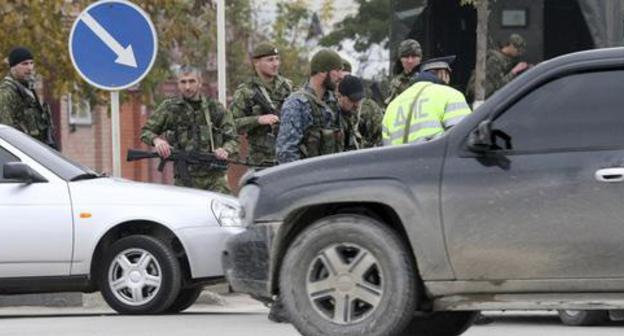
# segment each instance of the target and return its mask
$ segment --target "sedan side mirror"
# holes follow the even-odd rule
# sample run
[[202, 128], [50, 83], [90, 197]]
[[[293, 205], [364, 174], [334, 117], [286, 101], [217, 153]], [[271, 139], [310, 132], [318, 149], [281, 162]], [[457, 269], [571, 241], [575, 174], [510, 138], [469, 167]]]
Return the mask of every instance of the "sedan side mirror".
[[468, 149], [474, 152], [479, 153], [483, 153], [493, 148], [494, 144], [492, 137], [492, 124], [491, 120], [485, 120], [480, 122], [476, 129], [471, 132], [468, 138], [467, 143]]
[[8, 162], [3, 165], [3, 179], [13, 180], [29, 184], [33, 183], [37, 183], [48, 182], [45, 178], [31, 168], [26, 164], [22, 162]]

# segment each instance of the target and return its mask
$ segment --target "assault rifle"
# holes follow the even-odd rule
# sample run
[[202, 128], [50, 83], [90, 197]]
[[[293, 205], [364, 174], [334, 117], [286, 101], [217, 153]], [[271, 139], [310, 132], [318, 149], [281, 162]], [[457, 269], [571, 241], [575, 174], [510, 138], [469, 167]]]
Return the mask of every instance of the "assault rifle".
[[273, 106], [266, 98], [258, 88], [257, 87], [254, 91], [254, 96], [253, 94], [252, 101], [253, 101], [261, 107], [263, 116], [264, 115], [269, 114], [272, 114], [279, 115], [279, 111], [276, 110]]
[[167, 162], [172, 161], [176, 163], [174, 166], [176, 170], [176, 172], [184, 182], [186, 184], [191, 182], [191, 177], [189, 171], [189, 165], [200, 165], [206, 167], [210, 170], [221, 171], [227, 170], [228, 166], [228, 161], [216, 158], [215, 154], [194, 151], [188, 152], [172, 150], [170, 157], [163, 158], [156, 152], [152, 152], [133, 149], [129, 149], [127, 153], [127, 161], [134, 161], [144, 159], [160, 158], [160, 162], [158, 166], [158, 171], [162, 172]]
[[[249, 162], [229, 159], [227, 160], [218, 159], [213, 153], [194, 151], [187, 152], [176, 150], [172, 150], [171, 155], [165, 159], [160, 156], [157, 152], [153, 152], [134, 149], [128, 149], [126, 160], [129, 162], [144, 159], [159, 158], [160, 162], [158, 166], [158, 171], [163, 172], [165, 165], [169, 160], [175, 162], [176, 173], [178, 174], [184, 183], [190, 183], [191, 179], [189, 171], [189, 165], [199, 165], [208, 168], [208, 170], [223, 171], [228, 169], [229, 163], [240, 164], [248, 166], [252, 166]], [[273, 165], [252, 165], [258, 167], [269, 167]]]

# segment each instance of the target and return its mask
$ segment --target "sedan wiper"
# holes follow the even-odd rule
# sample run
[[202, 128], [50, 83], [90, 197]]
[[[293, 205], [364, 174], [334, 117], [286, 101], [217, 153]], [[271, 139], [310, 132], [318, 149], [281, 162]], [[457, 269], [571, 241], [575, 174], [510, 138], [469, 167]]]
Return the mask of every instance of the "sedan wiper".
[[91, 173], [84, 173], [76, 176], [69, 180], [72, 182], [76, 181], [93, 179], [102, 177], [106, 176], [105, 174]]

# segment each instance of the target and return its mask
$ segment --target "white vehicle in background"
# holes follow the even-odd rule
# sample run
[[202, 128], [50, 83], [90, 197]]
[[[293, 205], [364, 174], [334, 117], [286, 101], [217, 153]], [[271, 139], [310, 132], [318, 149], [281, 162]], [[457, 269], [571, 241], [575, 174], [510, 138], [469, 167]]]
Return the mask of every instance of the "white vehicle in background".
[[26, 135], [8, 126], [0, 125], [0, 294], [39, 293], [69, 291], [87, 292], [100, 291], [109, 305], [120, 313], [132, 314], [172, 313], [182, 311], [194, 303], [205, 284], [224, 280], [221, 262], [221, 255], [226, 238], [238, 232], [239, 205], [236, 199], [222, 194], [163, 185], [140, 183], [104, 176], [66, 158]]

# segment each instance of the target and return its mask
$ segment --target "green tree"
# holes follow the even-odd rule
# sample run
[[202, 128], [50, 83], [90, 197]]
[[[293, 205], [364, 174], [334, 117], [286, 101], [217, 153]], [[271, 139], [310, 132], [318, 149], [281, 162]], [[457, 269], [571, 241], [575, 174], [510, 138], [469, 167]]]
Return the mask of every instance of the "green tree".
[[[0, 4], [0, 53], [5, 56], [13, 46], [22, 45], [30, 48], [34, 52], [37, 72], [43, 76], [55, 97], [74, 90], [82, 93], [95, 91], [78, 76], [71, 63], [67, 47], [70, 29], [77, 15], [93, 1], [90, 0], [14, 0]], [[171, 77], [174, 64], [193, 64], [208, 69], [212, 60], [216, 58], [216, 13], [213, 2], [209, 0], [144, 0], [139, 4], [150, 16], [158, 33], [159, 43], [159, 53], [154, 66], [148, 75], [139, 85], [149, 102], [153, 102], [153, 97], [161, 82]], [[230, 73], [230, 89], [234, 86], [242, 69], [241, 65], [246, 55], [245, 39], [240, 39], [249, 33], [250, 1], [242, 0], [228, 0], [226, 9], [229, 29], [228, 62]], [[98, 91], [100, 98], [106, 98], [105, 92]]]
[[332, 32], [328, 34], [320, 40], [320, 44], [326, 46], [339, 46], [342, 41], [350, 39], [355, 40], [354, 49], [360, 53], [367, 50], [374, 44], [379, 44], [386, 48], [388, 47], [389, 25], [391, 14], [391, 5], [390, 0], [356, 0], [359, 6], [358, 13], [348, 16], [340, 22], [336, 24]]
[[305, 81], [308, 76], [308, 72], [301, 69], [308, 69], [307, 55], [308, 51], [304, 40], [308, 32], [311, 14], [307, 0], [297, 0], [295, 1], [283, 1], [277, 4], [277, 17], [273, 25], [272, 39], [280, 50], [280, 55], [282, 62], [281, 69], [285, 76], [293, 80], [296, 85], [300, 85]]

